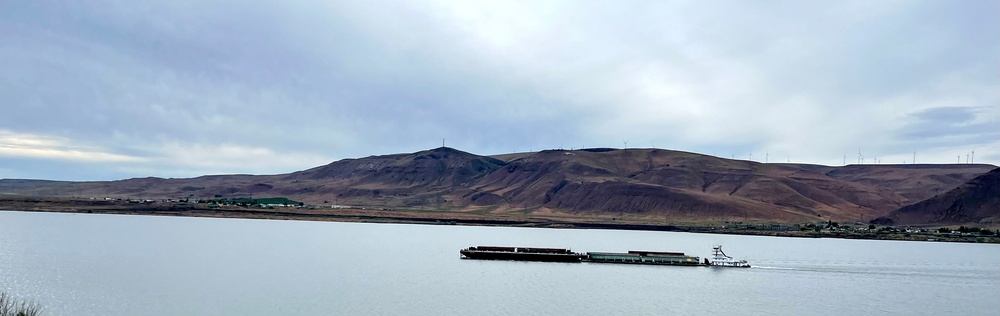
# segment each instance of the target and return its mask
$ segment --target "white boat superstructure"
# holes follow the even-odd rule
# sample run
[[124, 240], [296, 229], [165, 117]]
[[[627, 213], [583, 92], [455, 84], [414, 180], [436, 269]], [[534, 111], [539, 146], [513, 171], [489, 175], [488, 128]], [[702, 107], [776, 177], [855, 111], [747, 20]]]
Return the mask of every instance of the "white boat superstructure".
[[724, 253], [721, 248], [721, 245], [715, 245], [713, 248], [713, 256], [708, 263], [710, 266], [729, 267], [747, 268], [751, 267], [746, 260], [736, 260], [729, 256]]

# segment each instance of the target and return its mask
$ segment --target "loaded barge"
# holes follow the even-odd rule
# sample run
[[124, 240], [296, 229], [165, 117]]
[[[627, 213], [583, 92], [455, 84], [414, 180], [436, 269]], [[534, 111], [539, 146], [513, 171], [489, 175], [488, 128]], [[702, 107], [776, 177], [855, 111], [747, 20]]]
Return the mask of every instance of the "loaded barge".
[[699, 257], [688, 256], [683, 253], [675, 252], [634, 251], [629, 251], [625, 253], [587, 252], [585, 261], [589, 262], [610, 263], [646, 264], [665, 265], [673, 265], [696, 266], [701, 265]]
[[714, 258], [710, 261], [707, 257], [703, 264], [698, 256], [689, 256], [681, 252], [631, 251], [624, 253], [595, 252], [579, 253], [573, 252], [569, 249], [555, 248], [514, 247], [494, 246], [476, 246], [460, 250], [461, 259], [509, 260], [522, 261], [560, 262], [585, 262], [631, 264], [673, 265], [688, 266], [751, 267], [745, 260], [737, 261], [721, 252], [721, 245], [713, 247]]
[[554, 248], [509, 247], [487, 246], [477, 246], [468, 248], [460, 251], [462, 258], [473, 259], [498, 260], [533, 261], [552, 262], [581, 262], [585, 256], [579, 253], [575, 253], [568, 249]]

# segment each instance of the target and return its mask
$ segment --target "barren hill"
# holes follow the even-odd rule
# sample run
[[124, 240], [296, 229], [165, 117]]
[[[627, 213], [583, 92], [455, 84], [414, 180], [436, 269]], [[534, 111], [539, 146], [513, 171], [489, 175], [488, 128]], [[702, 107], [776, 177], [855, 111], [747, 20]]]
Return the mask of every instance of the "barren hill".
[[990, 169], [986, 166], [968, 165], [893, 165], [832, 167], [794, 164], [764, 164], [747, 161], [726, 159], [684, 152], [655, 149], [634, 149], [624, 150], [598, 149], [567, 151], [557, 150], [541, 152], [511, 160], [501, 169], [487, 176], [473, 187], [476, 193], [466, 198], [474, 205], [503, 205], [515, 208], [544, 208], [579, 213], [604, 213], [638, 216], [702, 217], [795, 220], [824, 216], [828, 218], [857, 220], [863, 217], [870, 219], [959, 184]]
[[902, 208], [879, 220], [889, 223], [909, 225], [932, 224], [960, 224], [975, 223], [992, 224], [1000, 222], [1000, 167], [973, 179], [948, 192]]
[[0, 192], [25, 195], [146, 198], [281, 196], [320, 205], [351, 205], [398, 208], [465, 210], [496, 213], [517, 212], [554, 216], [576, 214], [592, 216], [681, 219], [766, 220], [793, 222], [808, 220], [859, 220], [885, 216], [894, 210], [948, 191], [996, 166], [967, 164], [939, 165], [854, 165], [839, 167], [798, 164], [768, 164], [659, 149], [608, 149], [552, 150], [487, 157], [443, 147], [421, 152], [341, 160], [323, 166], [283, 175], [227, 175], [180, 179], [147, 178], [100, 182], [64, 182], [29, 180], [0, 180]]

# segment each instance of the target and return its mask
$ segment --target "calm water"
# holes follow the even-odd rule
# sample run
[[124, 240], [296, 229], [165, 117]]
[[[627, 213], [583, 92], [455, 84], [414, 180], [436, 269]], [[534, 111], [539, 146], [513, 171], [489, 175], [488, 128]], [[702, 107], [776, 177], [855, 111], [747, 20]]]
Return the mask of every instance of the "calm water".
[[[48, 315], [615, 315], [703, 315], [713, 312], [733, 312], [744, 315], [942, 315], [986, 315], [1000, 311], [1000, 249], [999, 245], [823, 239], [802, 239], [660, 232], [409, 225], [7, 212], [0, 212], [0, 290], [44, 304]], [[707, 256], [716, 242], [737, 258], [745, 258], [757, 267], [749, 269], [459, 260], [458, 249], [472, 245], [503, 245], [565, 247], [580, 251], [663, 250]]]

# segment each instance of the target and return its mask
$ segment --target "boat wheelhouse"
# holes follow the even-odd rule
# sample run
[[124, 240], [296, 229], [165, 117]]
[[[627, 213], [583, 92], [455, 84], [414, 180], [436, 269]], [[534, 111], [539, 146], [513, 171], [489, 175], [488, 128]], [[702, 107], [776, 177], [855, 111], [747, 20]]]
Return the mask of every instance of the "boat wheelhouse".
[[713, 256], [710, 260], [706, 258], [706, 264], [710, 266], [726, 267], [749, 268], [751, 267], [746, 260], [737, 260], [725, 254], [721, 248], [721, 245], [717, 245], [713, 247]]

